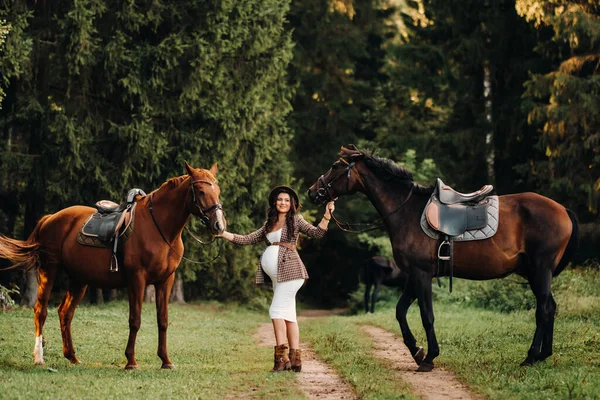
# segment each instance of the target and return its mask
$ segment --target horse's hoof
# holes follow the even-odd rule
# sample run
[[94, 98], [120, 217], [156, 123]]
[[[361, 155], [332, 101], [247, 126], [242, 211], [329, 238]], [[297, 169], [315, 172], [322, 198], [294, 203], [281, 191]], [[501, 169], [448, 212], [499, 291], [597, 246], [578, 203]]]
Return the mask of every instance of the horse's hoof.
[[434, 365], [426, 362], [422, 362], [417, 370], [417, 372], [429, 372], [433, 370], [434, 369]]
[[176, 366], [172, 363], [166, 363], [168, 364], [163, 364], [161, 368], [164, 369], [174, 369], [175, 367]]
[[43, 360], [39, 361], [38, 360], [34, 361], [34, 364], [37, 365], [44, 365], [45, 363]]
[[422, 347], [418, 347], [418, 349], [416, 353], [413, 356], [414, 359], [417, 364], [417, 365], [421, 365], [422, 362], [425, 357], [425, 353], [423, 348]]
[[126, 365], [125, 370], [138, 370], [139, 368], [140, 367], [136, 364], [131, 364], [133, 365]]
[[525, 367], [532, 366], [534, 363], [534, 361], [533, 361], [528, 358], [529, 359], [524, 360], [520, 365], [521, 367]]
[[81, 364], [80, 360], [77, 359], [79, 358], [74, 357], [73, 358], [69, 358], [70, 363], [73, 364]]

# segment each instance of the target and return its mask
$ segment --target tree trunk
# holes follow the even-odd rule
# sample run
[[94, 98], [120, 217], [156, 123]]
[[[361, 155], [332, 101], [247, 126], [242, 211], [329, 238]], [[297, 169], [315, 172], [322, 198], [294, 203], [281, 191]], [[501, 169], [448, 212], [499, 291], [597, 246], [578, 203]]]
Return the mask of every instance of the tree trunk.
[[111, 289], [110, 296], [110, 301], [116, 301], [118, 298], [118, 290], [116, 289]]
[[[29, 154], [34, 155], [33, 159], [32, 168], [25, 195], [25, 209], [23, 238], [27, 239], [35, 227], [39, 219], [43, 216], [45, 207], [46, 185], [46, 181], [45, 164], [41, 157], [42, 151], [41, 143], [43, 143], [43, 127], [41, 121], [37, 121], [40, 125], [36, 128], [32, 128], [30, 133]], [[21, 301], [21, 305], [30, 307], [34, 306], [37, 299], [38, 270], [32, 270], [25, 273], [25, 289]]]
[[155, 302], [156, 295], [155, 294], [155, 289], [154, 285], [148, 285], [145, 290], [145, 294], [144, 301], [150, 303]]
[[96, 303], [97, 305], [101, 305], [104, 304], [104, 300], [103, 291], [101, 288], [96, 288], [95, 293], [96, 291]]
[[178, 274], [176, 274], [175, 283], [174, 281], [174, 286], [173, 286], [170, 298], [170, 302], [174, 302], [178, 304], [185, 304], [183, 285], [183, 281]]
[[494, 166], [495, 162], [494, 139], [492, 123], [493, 123], [493, 117], [492, 100], [493, 98], [490, 65], [487, 59], [484, 64], [484, 79], [483, 84], [484, 88], [485, 114], [486, 119], [490, 124], [489, 130], [486, 136], [486, 141], [487, 153], [486, 158], [488, 173], [488, 179], [490, 183], [495, 185], [495, 177]]
[[36, 304], [37, 297], [38, 275], [37, 270], [31, 270], [24, 272], [24, 284], [21, 293], [21, 300], [20, 305], [27, 307], [32, 307]]

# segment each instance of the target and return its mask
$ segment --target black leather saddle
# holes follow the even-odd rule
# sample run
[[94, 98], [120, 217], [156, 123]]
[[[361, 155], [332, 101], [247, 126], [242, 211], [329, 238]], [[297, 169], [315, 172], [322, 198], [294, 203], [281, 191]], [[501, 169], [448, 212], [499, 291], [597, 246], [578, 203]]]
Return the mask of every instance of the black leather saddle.
[[109, 200], [104, 200], [98, 201], [95, 205], [98, 211], [91, 215], [83, 225], [77, 238], [78, 242], [83, 245], [87, 245], [95, 247], [101, 247], [112, 248], [113, 252], [110, 267], [110, 271], [118, 271], [117, 250], [118, 243], [121, 236], [125, 241], [133, 229], [134, 211], [137, 204], [136, 200], [136, 196], [146, 196], [144, 191], [138, 188], [129, 190], [125, 202], [118, 204]]
[[457, 236], [468, 230], [479, 229], [487, 226], [487, 211], [488, 203], [485, 199], [493, 190], [493, 185], [485, 185], [480, 190], [468, 194], [464, 194], [456, 191], [443, 183], [438, 177], [436, 187], [426, 211], [426, 217], [429, 224], [432, 228], [449, 236]]

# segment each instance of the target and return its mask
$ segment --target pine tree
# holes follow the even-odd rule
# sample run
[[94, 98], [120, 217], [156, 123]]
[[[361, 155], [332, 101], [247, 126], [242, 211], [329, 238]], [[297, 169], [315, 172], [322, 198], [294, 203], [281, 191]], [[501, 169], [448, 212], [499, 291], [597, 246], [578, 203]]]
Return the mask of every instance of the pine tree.
[[551, 29], [551, 35], [540, 36], [538, 50], [548, 61], [551, 69], [545, 73], [533, 74], [527, 84], [525, 96], [530, 123], [539, 129], [539, 136], [537, 141], [538, 157], [533, 158], [523, 168], [531, 180], [546, 194], [575, 210], [582, 220], [597, 220], [600, 203], [600, 111], [599, 105], [600, 83], [600, 4], [596, 1], [555, 1], [517, 0], [518, 12], [541, 31]]
[[531, 151], [534, 130], [527, 127], [526, 116], [520, 106], [520, 97], [524, 91], [523, 84], [528, 78], [528, 71], [539, 70], [540, 57], [533, 54], [535, 43], [535, 30], [517, 15], [513, 1], [508, 0], [476, 2], [427, 0], [420, 6], [422, 11], [407, 15], [408, 42], [400, 47], [406, 70], [413, 70], [412, 84], [403, 82], [415, 95], [416, 103], [431, 104], [430, 108], [422, 107], [426, 112], [416, 117], [415, 125], [427, 126], [433, 133], [426, 134], [427, 142], [425, 156], [433, 157], [447, 182], [454, 185], [460, 190], [471, 191], [486, 183], [494, 183], [499, 193], [508, 193], [531, 188], [517, 183], [519, 176], [514, 167], [524, 162]]
[[[292, 56], [291, 36], [283, 27], [289, 3], [274, 0], [181, 2], [165, 1], [118, 2], [107, 0], [64, 0], [56, 2], [13, 2], [7, 0], [3, 4], [7, 21], [14, 25], [24, 19], [21, 32], [7, 38], [7, 48], [19, 49], [18, 42], [31, 44], [31, 52], [25, 52], [23, 67], [18, 74], [3, 62], [1, 73], [10, 80], [0, 124], [6, 136], [17, 137], [21, 150], [17, 156], [22, 170], [19, 176], [23, 198], [32, 199], [25, 209], [25, 236], [43, 213], [53, 212], [72, 204], [92, 204], [103, 197], [119, 201], [129, 188], [138, 187], [150, 192], [170, 177], [184, 174], [183, 160], [196, 167], [208, 168], [214, 161], [220, 164], [219, 179], [224, 207], [232, 231], [249, 231], [264, 220], [268, 188], [290, 179], [291, 164], [287, 157], [291, 135], [285, 123], [292, 93], [286, 82], [286, 69]], [[253, 293], [252, 281], [247, 278], [254, 272], [257, 249], [236, 249], [214, 263], [198, 267], [182, 263], [180, 272], [188, 279], [198, 279], [198, 292], [205, 296], [248, 298]], [[186, 239], [186, 257], [210, 259], [217, 251], [202, 248]], [[200, 225], [193, 222], [191, 228], [201, 230]]]

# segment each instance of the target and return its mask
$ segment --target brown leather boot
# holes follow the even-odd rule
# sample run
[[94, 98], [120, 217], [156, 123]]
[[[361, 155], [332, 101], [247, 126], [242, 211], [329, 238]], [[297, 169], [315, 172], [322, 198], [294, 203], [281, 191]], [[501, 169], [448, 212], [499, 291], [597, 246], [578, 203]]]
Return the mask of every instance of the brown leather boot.
[[282, 344], [280, 345], [274, 346], [274, 366], [271, 372], [277, 372], [291, 369], [291, 365], [290, 360], [288, 356], [288, 348], [286, 344]]
[[301, 350], [299, 349], [290, 349], [289, 353], [291, 365], [291, 369], [295, 372], [301, 372], [302, 366]]

